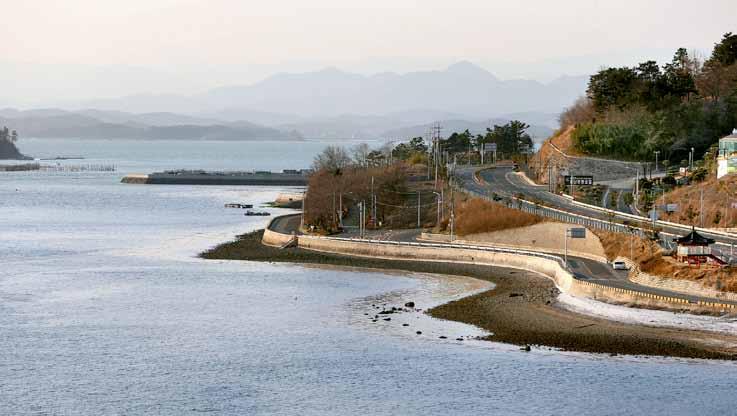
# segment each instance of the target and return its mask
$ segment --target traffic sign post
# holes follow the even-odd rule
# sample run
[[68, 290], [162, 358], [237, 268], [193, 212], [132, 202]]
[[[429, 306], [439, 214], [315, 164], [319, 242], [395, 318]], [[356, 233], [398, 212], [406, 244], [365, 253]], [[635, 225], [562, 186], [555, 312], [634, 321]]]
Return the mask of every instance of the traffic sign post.
[[564, 176], [564, 181], [565, 185], [569, 186], [573, 185], [578, 186], [590, 186], [594, 184], [593, 176], [588, 175], [577, 175], [573, 176], [569, 175]]
[[567, 242], [568, 238], [585, 239], [586, 237], [586, 229], [581, 227], [575, 228], [567, 228], [565, 233], [564, 242], [564, 259], [566, 266], [568, 265], [567, 254]]

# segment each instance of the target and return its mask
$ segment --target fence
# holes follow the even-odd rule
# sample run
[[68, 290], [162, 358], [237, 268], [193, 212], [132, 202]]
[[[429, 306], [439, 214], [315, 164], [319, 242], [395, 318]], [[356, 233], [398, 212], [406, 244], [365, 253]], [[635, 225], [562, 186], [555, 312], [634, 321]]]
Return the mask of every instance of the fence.
[[[575, 214], [514, 197], [502, 198], [508, 207], [515, 208], [528, 213], [553, 219], [558, 221], [570, 223], [598, 229], [606, 231], [630, 234], [636, 235], [642, 238], [646, 237], [647, 233], [645, 229], [639, 227], [617, 223], [613, 221], [609, 221], [597, 219]], [[455, 188], [460, 192], [489, 201], [493, 203], [501, 202], [479, 192], [460, 187]]]

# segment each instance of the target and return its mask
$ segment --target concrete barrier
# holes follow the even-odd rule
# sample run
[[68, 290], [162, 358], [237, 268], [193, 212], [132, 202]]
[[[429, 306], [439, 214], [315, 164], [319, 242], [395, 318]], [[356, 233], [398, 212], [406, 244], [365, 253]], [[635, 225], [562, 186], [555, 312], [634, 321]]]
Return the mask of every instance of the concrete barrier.
[[574, 279], [571, 273], [564, 269], [559, 258], [538, 253], [526, 252], [520, 250], [492, 249], [488, 247], [474, 246], [455, 247], [451, 244], [436, 244], [400, 242], [369, 240], [355, 240], [340, 238], [309, 236], [300, 236], [298, 240], [298, 247], [316, 251], [375, 258], [405, 260], [445, 262], [487, 265], [527, 270], [539, 273], [551, 279], [561, 291], [570, 292]]
[[643, 272], [639, 267], [628, 259], [618, 258], [617, 260], [624, 261], [630, 269], [629, 280], [640, 285], [666, 290], [688, 295], [721, 299], [729, 301], [737, 301], [737, 293], [725, 292], [705, 287], [698, 282], [694, 281], [656, 276]]
[[344, 238], [309, 236], [299, 236], [298, 243], [299, 247], [315, 251], [364, 257], [400, 260], [429, 261], [485, 265], [521, 269], [538, 273], [552, 280], [561, 292], [576, 296], [607, 302], [622, 303], [644, 307], [693, 310], [706, 309], [725, 311], [735, 310], [736, 305], [714, 302], [691, 302], [682, 298], [663, 296], [635, 290], [610, 287], [598, 283], [575, 279], [571, 273], [563, 266], [560, 258], [542, 253], [493, 247], [465, 245], [447, 243], [443, 244], [386, 241], [382, 240], [357, 240]]
[[[287, 216], [282, 216], [278, 217], [275, 217], [270, 220], [264, 231], [262, 238], [262, 244], [273, 247], [283, 248], [294, 242], [296, 242], [297, 236], [292, 234], [287, 234], [274, 231], [271, 228], [272, 223], [277, 220]], [[294, 213], [289, 215], [295, 215]]]
[[706, 309], [725, 311], [737, 310], [737, 305], [717, 302], [691, 302], [686, 299], [664, 296], [628, 289], [617, 288], [583, 280], [576, 279], [557, 256], [529, 250], [469, 244], [406, 242], [299, 235], [283, 234], [270, 229], [271, 224], [280, 217], [275, 217], [269, 222], [262, 240], [263, 244], [275, 247], [283, 247], [294, 242], [301, 248], [314, 251], [363, 257], [399, 260], [429, 261], [485, 265], [526, 270], [540, 274], [552, 280], [558, 289], [567, 294], [608, 302], [626, 303], [639, 306], [689, 310]]

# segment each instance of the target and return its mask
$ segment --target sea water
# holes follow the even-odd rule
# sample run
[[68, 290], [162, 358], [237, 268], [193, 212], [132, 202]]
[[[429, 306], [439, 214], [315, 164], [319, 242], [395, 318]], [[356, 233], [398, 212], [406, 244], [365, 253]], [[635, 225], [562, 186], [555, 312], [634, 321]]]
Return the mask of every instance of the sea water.
[[[206, 248], [263, 225], [266, 219], [243, 216], [241, 211], [223, 208], [225, 202], [265, 203], [282, 190], [275, 188], [130, 185], [118, 183], [123, 173], [164, 168], [304, 168], [323, 144], [294, 143], [277, 149], [283, 157], [263, 160], [279, 146], [267, 142], [227, 143], [177, 142], [175, 157], [166, 145], [146, 143], [147, 152], [104, 141], [77, 141], [66, 147], [60, 141], [36, 140], [20, 149], [35, 156], [50, 157], [86, 153], [91, 159], [115, 162], [121, 169], [115, 173], [60, 173], [20, 172], [0, 175], [0, 414], [98, 415], [103, 414], [283, 414], [287, 415], [408, 414], [654, 414], [659, 415], [734, 414], [737, 366], [725, 362], [567, 353], [538, 348], [528, 353], [507, 345], [471, 340], [484, 332], [470, 326], [431, 319], [420, 312], [392, 315], [393, 321], [370, 321], [376, 305], [399, 305], [411, 299], [421, 309], [489, 287], [472, 279], [266, 263], [200, 260], [195, 255]], [[269, 209], [275, 215], [287, 210]]]

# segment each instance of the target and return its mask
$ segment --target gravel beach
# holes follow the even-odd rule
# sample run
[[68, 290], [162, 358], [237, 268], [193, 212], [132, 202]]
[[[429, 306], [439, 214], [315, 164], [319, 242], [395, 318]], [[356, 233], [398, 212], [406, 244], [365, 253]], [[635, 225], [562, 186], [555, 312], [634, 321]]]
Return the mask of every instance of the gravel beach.
[[216, 259], [317, 264], [466, 276], [493, 282], [497, 286], [491, 290], [442, 305], [428, 311], [433, 317], [472, 324], [493, 333], [487, 340], [524, 346], [537, 345], [573, 351], [598, 353], [733, 360], [737, 357], [737, 337], [701, 331], [656, 327], [619, 323], [575, 313], [556, 306], [558, 291], [550, 280], [531, 272], [498, 267], [445, 263], [376, 259], [315, 252], [297, 248], [279, 249], [261, 245], [262, 230], [239, 236], [236, 241], [224, 243], [201, 254], [204, 259]]

